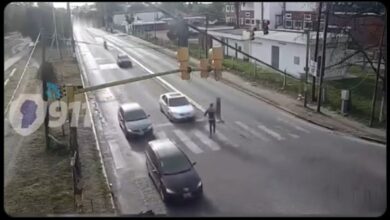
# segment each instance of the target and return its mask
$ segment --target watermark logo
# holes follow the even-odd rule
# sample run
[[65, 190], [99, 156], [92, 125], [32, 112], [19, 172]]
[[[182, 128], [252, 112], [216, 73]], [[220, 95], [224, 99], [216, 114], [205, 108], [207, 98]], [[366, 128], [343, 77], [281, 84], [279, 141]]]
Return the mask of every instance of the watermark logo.
[[41, 94], [22, 94], [15, 100], [11, 102], [9, 114], [8, 116], [10, 124], [17, 133], [23, 136], [27, 136], [38, 130], [40, 126], [44, 123], [46, 112], [49, 118], [48, 125], [51, 128], [56, 128], [64, 125], [70, 117], [70, 127], [78, 127], [80, 123], [79, 122], [80, 113], [83, 112], [84, 116], [83, 127], [91, 127], [91, 119], [89, 114], [87, 114], [87, 103], [82, 103], [79, 101], [72, 102], [68, 104], [58, 99], [60, 94], [58, 91], [58, 87], [53, 83], [49, 90], [51, 94], [47, 93], [49, 99], [58, 100], [49, 103], [44, 101]]
[[55, 100], [60, 99], [61, 97], [61, 93], [60, 86], [54, 83], [48, 82], [46, 83], [47, 87], [46, 94], [48, 98], [48, 99]]
[[45, 103], [42, 98], [41, 94], [21, 94], [18, 98], [11, 103], [10, 107], [9, 116], [9, 120], [11, 125], [16, 132], [23, 136], [27, 136], [31, 134], [37, 130], [41, 126], [44, 121], [45, 111]]

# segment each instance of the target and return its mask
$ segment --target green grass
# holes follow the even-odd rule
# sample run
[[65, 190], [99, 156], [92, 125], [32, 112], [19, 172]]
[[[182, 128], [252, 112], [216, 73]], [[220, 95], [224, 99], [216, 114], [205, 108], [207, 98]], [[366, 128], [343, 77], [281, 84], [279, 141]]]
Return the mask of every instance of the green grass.
[[[349, 79], [345, 79], [334, 81], [327, 82], [326, 85], [328, 85], [328, 103], [325, 104], [334, 110], [340, 110], [341, 102], [341, 90], [346, 89], [351, 89], [351, 98], [352, 99], [350, 116], [359, 121], [367, 124], [370, 118], [373, 93], [375, 86], [375, 76], [372, 71], [363, 72], [359, 67], [354, 66], [350, 68], [350, 73], [354, 75], [358, 76], [358, 78]], [[377, 104], [375, 112], [376, 116], [380, 115], [379, 114], [380, 109], [380, 98], [379, 100], [380, 93], [377, 93]], [[378, 127], [383, 127], [384, 124], [379, 124]], [[377, 88], [381, 88], [380, 84]]]

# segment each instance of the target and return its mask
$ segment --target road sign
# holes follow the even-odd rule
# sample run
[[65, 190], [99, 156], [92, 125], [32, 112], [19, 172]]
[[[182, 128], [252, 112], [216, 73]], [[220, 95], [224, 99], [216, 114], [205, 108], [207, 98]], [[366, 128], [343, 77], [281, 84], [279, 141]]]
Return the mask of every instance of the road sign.
[[310, 63], [310, 69], [309, 73], [314, 76], [316, 76], [316, 72], [317, 62], [316, 62], [313, 60], [311, 60]]

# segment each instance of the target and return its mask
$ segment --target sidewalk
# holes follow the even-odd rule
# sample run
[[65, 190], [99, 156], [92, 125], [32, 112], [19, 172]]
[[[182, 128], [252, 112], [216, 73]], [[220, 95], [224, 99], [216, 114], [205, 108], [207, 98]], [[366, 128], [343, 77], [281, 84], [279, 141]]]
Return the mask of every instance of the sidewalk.
[[[386, 144], [386, 130], [371, 128], [365, 125], [330, 111], [324, 108], [321, 108], [321, 113], [316, 113], [316, 106], [312, 105], [308, 103], [308, 108], [303, 108], [303, 101], [299, 101], [286, 95], [278, 93], [273, 90], [267, 89], [251, 83], [232, 73], [227, 71], [223, 71], [221, 82], [231, 86], [247, 94], [255, 97], [265, 102], [291, 114], [299, 118], [334, 131], [338, 131], [343, 133], [347, 133], [360, 138], [381, 143]], [[126, 36], [127, 38], [140, 43], [141, 44], [149, 46], [156, 50], [176, 59], [176, 52], [159, 46], [133, 36]], [[200, 61], [197, 59], [191, 57], [189, 61], [191, 65], [198, 66]]]

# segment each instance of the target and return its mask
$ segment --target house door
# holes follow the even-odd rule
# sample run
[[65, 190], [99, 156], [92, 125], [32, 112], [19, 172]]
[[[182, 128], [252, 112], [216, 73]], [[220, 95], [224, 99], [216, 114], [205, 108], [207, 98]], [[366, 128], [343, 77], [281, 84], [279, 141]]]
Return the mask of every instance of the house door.
[[279, 47], [276, 46], [272, 46], [271, 61], [271, 65], [275, 68], [279, 69]]

